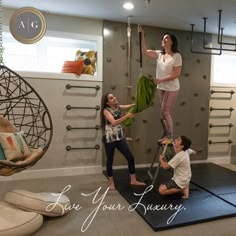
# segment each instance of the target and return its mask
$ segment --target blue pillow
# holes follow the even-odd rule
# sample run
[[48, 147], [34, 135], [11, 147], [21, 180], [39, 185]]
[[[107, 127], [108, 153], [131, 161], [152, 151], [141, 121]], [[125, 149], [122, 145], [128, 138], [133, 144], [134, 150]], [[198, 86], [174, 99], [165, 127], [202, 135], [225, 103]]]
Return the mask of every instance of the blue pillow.
[[0, 160], [6, 160], [5, 154], [1, 144], [0, 145]]

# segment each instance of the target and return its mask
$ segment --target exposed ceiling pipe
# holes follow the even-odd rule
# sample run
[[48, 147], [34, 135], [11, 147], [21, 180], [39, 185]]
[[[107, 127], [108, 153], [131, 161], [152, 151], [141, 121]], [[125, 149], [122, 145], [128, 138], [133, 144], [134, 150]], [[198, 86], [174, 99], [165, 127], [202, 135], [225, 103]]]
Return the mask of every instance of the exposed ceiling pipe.
[[218, 44], [230, 45], [231, 46], [236, 46], [236, 43], [232, 43], [224, 42], [222, 41], [223, 35], [223, 31], [221, 31], [222, 27], [221, 26], [221, 18], [222, 10], [217, 11], [219, 12], [219, 16], [218, 27]]
[[194, 26], [196, 25], [192, 24], [191, 25], [191, 52], [194, 53], [203, 54], [216, 55], [220, 55], [222, 54], [222, 50], [219, 50], [221, 51], [214, 53], [216, 52], [201, 51], [196, 51], [193, 49], [194, 41], [194, 35], [193, 37], [194, 33]]
[[[220, 49], [219, 47], [207, 47], [206, 44], [207, 46], [206, 33], [207, 33], [206, 30], [206, 25], [207, 17], [203, 17], [204, 23], [204, 32], [203, 47], [205, 49], [217, 50], [222, 51], [229, 51], [236, 52], [236, 44], [235, 46], [234, 44], [235, 48], [233, 49], [224, 48], [222, 47], [223, 43], [220, 44], [218, 43], [220, 45]], [[220, 28], [220, 31], [219, 36], [220, 36], [218, 40], [220, 40], [220, 42], [222, 42], [223, 32], [224, 28]]]
[[[212, 52], [198, 51], [194, 51], [193, 48], [193, 44], [194, 40], [193, 38], [194, 28], [194, 24], [191, 24], [191, 52], [196, 53], [206, 54], [217, 55], [221, 55], [222, 53], [222, 51], [227, 51], [236, 52], [236, 43], [233, 43], [223, 42], [223, 32], [224, 28], [221, 27], [221, 16], [222, 10], [218, 10], [219, 14], [218, 29], [217, 42], [219, 45], [219, 47], [207, 47], [206, 44], [207, 46], [206, 33], [207, 35], [206, 29], [206, 25], [207, 17], [203, 17], [204, 23], [204, 30], [203, 49], [220, 51], [219, 52], [219, 53]], [[233, 46], [235, 47], [231, 49], [227, 48], [223, 48], [222, 45], [226, 45]]]

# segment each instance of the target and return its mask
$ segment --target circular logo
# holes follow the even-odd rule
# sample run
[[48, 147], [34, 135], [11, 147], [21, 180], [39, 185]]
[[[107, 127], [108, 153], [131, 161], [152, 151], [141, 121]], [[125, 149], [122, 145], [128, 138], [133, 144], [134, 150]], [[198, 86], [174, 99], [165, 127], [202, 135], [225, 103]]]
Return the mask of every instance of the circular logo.
[[44, 15], [38, 10], [34, 8], [30, 7], [25, 7], [19, 9], [15, 12], [11, 18], [10, 23], [10, 29], [11, 33], [16, 40], [22, 43], [29, 44], [35, 43], [36, 42], [40, 40], [44, 35], [46, 31], [46, 21]]

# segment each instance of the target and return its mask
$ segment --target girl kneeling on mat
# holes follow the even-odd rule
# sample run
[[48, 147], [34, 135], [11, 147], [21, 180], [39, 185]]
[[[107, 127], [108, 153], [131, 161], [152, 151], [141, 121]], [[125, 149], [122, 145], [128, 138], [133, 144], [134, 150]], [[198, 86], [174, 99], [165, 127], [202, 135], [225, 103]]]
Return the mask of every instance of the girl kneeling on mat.
[[124, 156], [128, 162], [128, 167], [130, 175], [130, 185], [145, 185], [145, 183], [140, 182], [136, 180], [134, 158], [132, 154], [126, 141], [121, 123], [129, 118], [133, 118], [134, 114], [129, 112], [122, 116], [121, 110], [126, 110], [132, 107], [134, 104], [124, 105], [118, 105], [117, 99], [112, 93], [107, 93], [102, 96], [101, 105], [101, 111], [100, 115], [101, 121], [101, 126], [104, 132], [103, 141], [107, 158], [106, 169], [109, 181], [109, 189], [115, 190], [115, 186], [113, 176], [113, 163], [115, 148], [117, 148]]

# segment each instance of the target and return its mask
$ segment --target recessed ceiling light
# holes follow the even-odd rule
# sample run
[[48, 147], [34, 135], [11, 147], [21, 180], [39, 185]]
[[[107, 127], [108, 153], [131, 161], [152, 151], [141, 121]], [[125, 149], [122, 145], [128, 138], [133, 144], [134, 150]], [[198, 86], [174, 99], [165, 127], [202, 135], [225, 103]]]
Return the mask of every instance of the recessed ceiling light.
[[110, 31], [108, 29], [104, 28], [103, 31], [104, 36], [109, 36], [110, 35]]
[[123, 8], [128, 9], [126, 10], [130, 10], [134, 8], [134, 6], [131, 2], [127, 2], [123, 4]]

